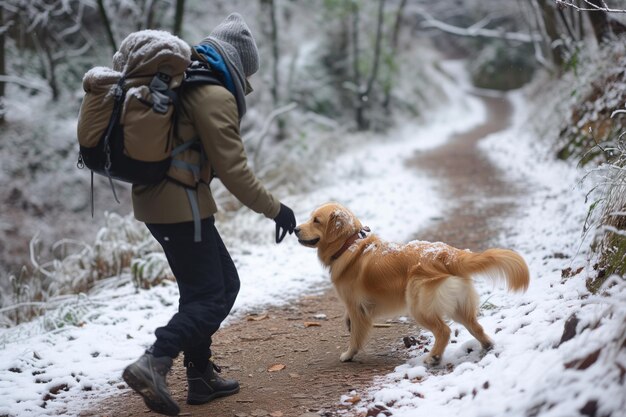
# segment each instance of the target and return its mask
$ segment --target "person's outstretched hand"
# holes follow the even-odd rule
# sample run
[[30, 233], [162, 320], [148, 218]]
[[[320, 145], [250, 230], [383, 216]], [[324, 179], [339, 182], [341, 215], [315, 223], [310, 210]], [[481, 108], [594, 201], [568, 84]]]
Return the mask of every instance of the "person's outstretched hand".
[[296, 219], [293, 210], [281, 203], [279, 214], [273, 219], [276, 223], [276, 243], [279, 243], [283, 240], [287, 233], [292, 234], [296, 225]]

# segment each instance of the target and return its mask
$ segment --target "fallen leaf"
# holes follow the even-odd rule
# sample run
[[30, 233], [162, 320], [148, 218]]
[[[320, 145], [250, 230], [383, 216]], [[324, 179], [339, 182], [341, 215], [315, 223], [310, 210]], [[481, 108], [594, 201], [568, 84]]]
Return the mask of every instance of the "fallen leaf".
[[306, 328], [311, 327], [320, 327], [321, 325], [320, 323], [316, 322], [306, 322], [305, 320], [304, 325]]
[[267, 313], [263, 313], [265, 314], [257, 315], [256, 314], [247, 316], [247, 321], [258, 321], [263, 320], [269, 318], [269, 317]]
[[387, 328], [391, 327], [391, 324], [378, 323], [374, 323], [373, 326], [375, 328]]
[[353, 404], [355, 404], [361, 401], [361, 397], [357, 395], [352, 397], [351, 397], [345, 400], [347, 402]]
[[284, 415], [282, 411], [273, 411], [275, 412], [271, 412], [270, 415], [272, 417], [283, 417], [283, 415]]
[[268, 372], [275, 372], [280, 371], [286, 368], [286, 365], [284, 364], [274, 364], [268, 368]]

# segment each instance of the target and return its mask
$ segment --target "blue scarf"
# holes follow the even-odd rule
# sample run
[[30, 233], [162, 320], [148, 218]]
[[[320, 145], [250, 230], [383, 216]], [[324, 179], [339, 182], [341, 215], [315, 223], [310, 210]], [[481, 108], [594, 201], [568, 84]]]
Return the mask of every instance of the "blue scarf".
[[206, 59], [212, 69], [222, 75], [225, 82], [225, 87], [237, 98], [237, 94], [234, 82], [225, 62], [223, 58], [212, 46], [205, 44], [194, 46], [195, 50]]

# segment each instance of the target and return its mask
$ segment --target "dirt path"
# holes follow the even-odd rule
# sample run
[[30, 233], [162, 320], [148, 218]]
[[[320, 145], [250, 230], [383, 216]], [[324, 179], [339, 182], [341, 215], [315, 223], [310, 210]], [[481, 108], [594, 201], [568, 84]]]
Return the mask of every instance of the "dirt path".
[[[242, 391], [237, 395], [218, 400], [204, 406], [189, 406], [185, 405], [186, 387], [184, 370], [179, 359], [168, 379], [174, 397], [182, 407], [182, 415], [192, 416], [247, 417], [295, 417], [334, 416], [350, 407], [338, 404], [341, 395], [361, 394], [370, 384], [373, 378], [390, 372], [408, 359], [408, 352], [402, 340], [403, 336], [418, 335], [418, 329], [410, 323], [390, 322], [374, 329], [369, 343], [353, 363], [340, 363], [339, 354], [347, 345], [348, 334], [342, 322], [343, 308], [330, 288], [323, 295], [306, 297], [285, 307], [273, 308], [237, 321], [218, 332], [214, 339], [215, 361], [223, 368], [225, 377], [239, 379]], [[482, 137], [508, 127], [511, 107], [506, 99], [485, 97], [484, 101], [489, 113], [488, 121], [474, 129], [455, 136], [444, 146], [414, 155], [407, 163], [443, 180], [444, 193], [453, 203], [453, 207], [433, 226], [416, 234], [415, 239], [442, 241], [464, 248], [483, 249], [495, 242], [502, 222], [509, 217], [514, 208], [513, 199], [518, 191], [516, 187], [501, 180], [501, 175], [477, 149], [476, 145]], [[140, 397], [121, 385], [120, 395], [101, 403], [97, 410], [83, 412], [83, 416], [133, 416], [154, 415], [144, 405]], [[426, 342], [430, 335], [419, 336]], [[278, 370], [269, 372], [275, 364]]]
[[455, 135], [442, 146], [414, 156], [406, 162], [434, 177], [444, 179], [444, 187], [439, 190], [444, 198], [447, 197], [454, 203], [449, 211], [444, 213], [433, 226], [416, 234], [415, 239], [435, 241], [442, 241], [460, 248], [469, 248], [473, 250], [483, 250], [497, 243], [498, 234], [506, 228], [504, 224], [510, 217], [516, 206], [515, 198], [521, 195], [521, 186], [506, 181], [499, 168], [491, 164], [486, 155], [479, 151], [477, 147], [478, 142], [488, 135], [505, 129], [509, 126], [512, 109], [511, 103], [506, 98], [494, 96], [481, 96], [488, 113], [487, 121], [466, 132]]

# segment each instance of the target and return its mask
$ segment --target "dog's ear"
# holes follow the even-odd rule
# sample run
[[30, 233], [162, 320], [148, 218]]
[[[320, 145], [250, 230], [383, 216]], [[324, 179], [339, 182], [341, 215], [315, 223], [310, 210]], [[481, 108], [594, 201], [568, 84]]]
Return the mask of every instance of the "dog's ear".
[[347, 211], [341, 209], [337, 209], [330, 213], [328, 222], [326, 226], [326, 231], [325, 235], [330, 242], [341, 237], [354, 233], [355, 226], [354, 217]]

